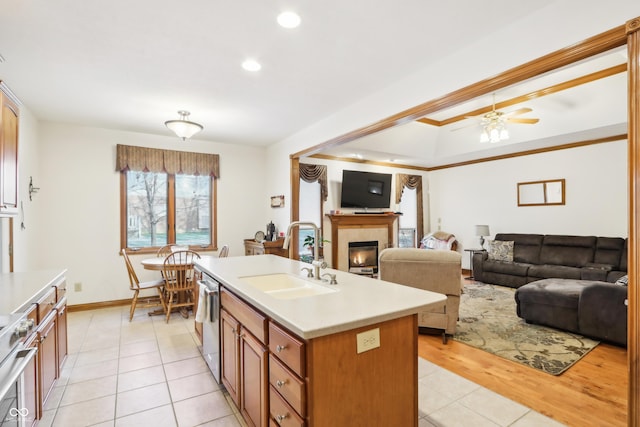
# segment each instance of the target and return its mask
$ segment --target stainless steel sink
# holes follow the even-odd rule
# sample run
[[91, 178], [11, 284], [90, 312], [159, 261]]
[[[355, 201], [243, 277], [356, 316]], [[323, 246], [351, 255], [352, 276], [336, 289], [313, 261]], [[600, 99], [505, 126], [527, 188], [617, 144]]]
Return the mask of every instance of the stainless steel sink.
[[337, 289], [333, 289], [300, 277], [285, 273], [271, 274], [239, 277], [242, 281], [259, 290], [277, 299], [292, 299], [313, 296], [330, 293], [337, 292]]

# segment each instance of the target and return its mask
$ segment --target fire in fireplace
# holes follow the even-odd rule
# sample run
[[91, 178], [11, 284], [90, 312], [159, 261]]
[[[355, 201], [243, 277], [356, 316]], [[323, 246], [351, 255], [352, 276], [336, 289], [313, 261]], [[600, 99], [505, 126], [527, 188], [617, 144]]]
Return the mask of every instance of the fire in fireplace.
[[349, 272], [360, 274], [377, 274], [378, 270], [378, 241], [364, 241], [360, 242], [348, 242]]

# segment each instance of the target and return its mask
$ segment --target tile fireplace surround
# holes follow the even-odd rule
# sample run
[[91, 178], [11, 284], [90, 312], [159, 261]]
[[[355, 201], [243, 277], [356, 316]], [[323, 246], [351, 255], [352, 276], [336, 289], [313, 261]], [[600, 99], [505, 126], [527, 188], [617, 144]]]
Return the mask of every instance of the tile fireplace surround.
[[349, 271], [348, 258], [349, 242], [366, 241], [377, 241], [379, 250], [389, 247], [397, 246], [397, 222], [398, 214], [390, 213], [380, 214], [327, 214], [326, 219], [330, 220], [325, 223], [325, 235], [330, 236], [331, 244], [325, 247], [325, 258], [330, 259], [332, 268], [344, 271]]

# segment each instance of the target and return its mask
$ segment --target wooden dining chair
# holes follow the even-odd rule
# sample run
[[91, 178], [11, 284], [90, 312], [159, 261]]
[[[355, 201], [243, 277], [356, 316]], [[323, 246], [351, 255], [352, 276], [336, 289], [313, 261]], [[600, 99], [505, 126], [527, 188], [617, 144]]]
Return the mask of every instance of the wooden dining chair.
[[176, 245], [174, 244], [168, 244], [163, 246], [158, 249], [156, 255], [159, 257], [166, 258], [166, 256], [167, 256], [173, 252], [171, 248]]
[[187, 312], [186, 317], [188, 317], [188, 308], [193, 309], [195, 301], [195, 261], [201, 257], [197, 252], [186, 250], [171, 253], [165, 258], [163, 266], [163, 272], [165, 283], [166, 307], [166, 322], [168, 323], [173, 309], [178, 308]]
[[227, 257], [229, 252], [229, 246], [227, 245], [223, 245], [225, 246], [222, 246], [218, 253], [218, 257], [222, 258], [223, 257]]
[[[163, 311], [166, 312], [166, 305], [164, 295], [165, 280], [163, 279], [141, 282], [139, 280], [131, 262], [124, 248], [121, 252], [124, 259], [130, 282], [130, 288], [133, 292], [133, 297], [131, 303], [129, 321], [131, 321], [140, 299], [143, 304], [139, 306], [143, 308], [156, 307], [162, 307]], [[140, 291], [148, 290], [156, 289], [157, 295], [145, 296], [141, 298], [139, 297]], [[149, 316], [153, 313], [149, 312]]]

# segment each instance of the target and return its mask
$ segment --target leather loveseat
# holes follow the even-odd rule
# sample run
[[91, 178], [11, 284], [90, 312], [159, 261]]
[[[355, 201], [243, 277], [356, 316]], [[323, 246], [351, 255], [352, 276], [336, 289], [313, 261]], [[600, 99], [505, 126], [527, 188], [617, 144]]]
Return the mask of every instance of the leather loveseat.
[[616, 237], [553, 235], [503, 233], [495, 235], [495, 242], [513, 242], [512, 261], [492, 259], [489, 252], [476, 252], [473, 257], [473, 275], [475, 279], [482, 282], [517, 288], [530, 282], [548, 278], [554, 278], [614, 282], [627, 273], [627, 239]]

